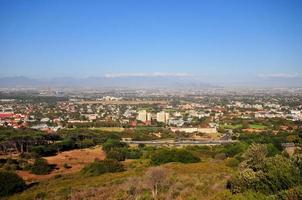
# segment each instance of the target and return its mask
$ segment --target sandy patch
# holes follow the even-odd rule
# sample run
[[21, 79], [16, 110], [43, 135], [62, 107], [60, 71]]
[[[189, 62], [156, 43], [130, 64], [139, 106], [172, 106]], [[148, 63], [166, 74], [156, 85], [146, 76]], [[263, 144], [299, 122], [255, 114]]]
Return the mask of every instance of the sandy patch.
[[[67, 151], [60, 153], [57, 155], [48, 157], [44, 157], [48, 162], [50, 164], [56, 164], [56, 169], [51, 172], [50, 174], [46, 175], [39, 175], [31, 174], [30, 172], [26, 171], [17, 171], [17, 172], [24, 180], [29, 181], [29, 182], [38, 180], [47, 179], [51, 177], [53, 177], [59, 174], [65, 174], [77, 172], [81, 170], [85, 165], [92, 162], [96, 159], [100, 159], [101, 160], [105, 159], [105, 154], [102, 150], [100, 146], [97, 147]], [[66, 168], [65, 169], [64, 164], [66, 164], [72, 168]]]

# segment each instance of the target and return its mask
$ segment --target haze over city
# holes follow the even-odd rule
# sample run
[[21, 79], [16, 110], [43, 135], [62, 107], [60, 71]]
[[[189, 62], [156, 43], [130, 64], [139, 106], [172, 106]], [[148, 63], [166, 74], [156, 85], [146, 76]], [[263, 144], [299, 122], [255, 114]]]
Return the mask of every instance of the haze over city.
[[260, 0], [248, 1], [236, 0], [224, 1], [220, 0], [208, 1], [134, 1], [99, 1], [91, 0], [87, 2], [77, 0], [53, 1], [40, 1], [0, 0], [0, 65], [1, 73], [0, 78], [8, 78], [25, 77], [30, 79], [49, 80], [56, 78], [72, 78], [77, 79], [101, 77], [107, 79], [140, 79], [145, 78], [174, 79], [179, 81], [188, 80], [217, 86], [294, 87], [302, 87], [302, 11], [302, 2], [298, 0], [285, 1], [281, 0]]

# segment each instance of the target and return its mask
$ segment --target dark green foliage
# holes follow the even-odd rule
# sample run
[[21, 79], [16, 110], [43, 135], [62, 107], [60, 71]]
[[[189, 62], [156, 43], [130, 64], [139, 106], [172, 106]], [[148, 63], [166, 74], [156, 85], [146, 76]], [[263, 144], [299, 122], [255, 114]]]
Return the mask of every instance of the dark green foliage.
[[70, 138], [66, 139], [57, 144], [57, 145], [60, 150], [60, 151], [64, 151], [71, 150], [76, 148], [76, 144], [74, 140]]
[[100, 161], [95, 161], [92, 163], [84, 167], [81, 172], [86, 175], [89, 175], [94, 176], [109, 172], [113, 173], [114, 172], [119, 172], [124, 171], [124, 167], [123, 164], [122, 164], [116, 160], [108, 159]]
[[31, 172], [34, 174], [40, 175], [44, 175], [50, 173], [52, 171], [53, 167], [49, 165], [47, 161], [45, 159], [41, 158], [36, 158], [34, 163], [30, 168]]
[[120, 140], [112, 139], [108, 139], [103, 145], [102, 149], [106, 152], [108, 152], [114, 149], [118, 148], [122, 148], [127, 147], [127, 144], [119, 141]]
[[245, 133], [240, 134], [239, 140], [242, 141], [243, 141], [249, 144], [256, 143], [267, 144], [271, 144], [275, 146], [278, 150], [282, 150], [283, 148], [281, 144], [285, 142], [288, 134], [284, 133], [276, 135], [272, 134], [273, 133], [265, 132], [267, 133], [255, 134], [243, 134]]
[[214, 158], [218, 153], [224, 153], [225, 149], [223, 146], [212, 147], [206, 146], [189, 146], [185, 148], [187, 150], [191, 152], [195, 152], [201, 155], [201, 156], [210, 157]]
[[272, 144], [267, 144], [267, 150], [268, 156], [274, 156], [282, 152]]
[[225, 146], [225, 150], [224, 153], [225, 153], [227, 157], [234, 157], [235, 155], [242, 154], [248, 147], [248, 145], [244, 143], [240, 142], [237, 143]]
[[129, 147], [126, 151], [126, 158], [129, 159], [139, 159], [142, 155], [142, 151], [139, 149], [129, 149]]
[[52, 156], [57, 154], [58, 150], [58, 148], [54, 145], [43, 145], [32, 147], [31, 151], [34, 155], [41, 156]]
[[244, 155], [244, 160], [241, 164], [241, 167], [236, 176], [234, 177], [228, 182], [227, 187], [234, 193], [243, 193], [249, 191], [259, 192], [265, 194], [271, 195], [275, 195], [277, 199], [299, 199], [299, 195], [301, 195], [301, 188], [295, 186], [302, 184], [301, 168], [300, 163], [301, 160], [299, 155], [297, 155], [292, 158], [291, 159], [282, 155], [278, 154], [274, 156], [269, 155], [269, 148], [265, 145], [253, 144]]
[[268, 158], [265, 163], [265, 166], [263, 170], [264, 171], [265, 179], [263, 180], [269, 187], [271, 191], [272, 192], [276, 192], [282, 190], [288, 189], [301, 181], [302, 180], [298, 180], [301, 179], [299, 171], [297, 168], [291, 160], [283, 156], [279, 155], [276, 155], [278, 156]]
[[28, 129], [20, 129], [4, 128], [0, 128], [1, 133], [0, 136], [0, 152], [4, 152], [11, 151], [13, 150], [14, 152], [21, 153], [29, 152], [30, 151], [32, 147], [40, 145], [46, 145], [50, 143], [53, 143], [60, 138], [57, 134], [48, 135], [45, 133], [40, 131]]
[[124, 161], [126, 158], [126, 152], [121, 149], [112, 149], [114, 150], [110, 150], [106, 155], [106, 158], [110, 159], [114, 159], [118, 161]]
[[78, 142], [77, 141], [77, 146], [80, 148], [88, 148], [96, 145], [93, 139], [89, 139], [87, 138], [82, 140]]
[[26, 185], [23, 179], [16, 174], [16, 173], [8, 171], [0, 171], [0, 196], [5, 196], [10, 195], [14, 193], [23, 191], [26, 187]]
[[199, 162], [200, 160], [199, 158], [195, 156], [190, 152], [186, 150], [182, 149], [159, 149], [151, 154], [151, 164], [156, 165], [158, 165], [171, 162], [191, 163]]

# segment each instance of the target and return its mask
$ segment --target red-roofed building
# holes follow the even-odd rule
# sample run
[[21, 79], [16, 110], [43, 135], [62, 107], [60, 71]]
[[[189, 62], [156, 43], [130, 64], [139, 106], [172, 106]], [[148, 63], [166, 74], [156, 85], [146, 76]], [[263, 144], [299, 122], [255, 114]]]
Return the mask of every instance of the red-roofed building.
[[0, 113], [0, 119], [4, 119], [13, 117], [15, 115], [12, 113]]

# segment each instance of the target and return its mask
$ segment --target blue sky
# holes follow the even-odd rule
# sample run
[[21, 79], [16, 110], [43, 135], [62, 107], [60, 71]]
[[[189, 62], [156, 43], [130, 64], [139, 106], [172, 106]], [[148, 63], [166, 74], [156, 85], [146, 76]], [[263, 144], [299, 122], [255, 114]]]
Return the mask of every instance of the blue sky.
[[302, 0], [296, 0], [186, 0], [106, 0], [27, 0], [0, 0], [0, 65], [1, 73], [0, 77], [21, 75], [40, 78], [69, 76], [76, 77], [99, 76], [146, 76], [150, 75], [173, 76], [197, 76], [206, 81], [255, 81], [266, 78], [279, 79], [302, 79]]

